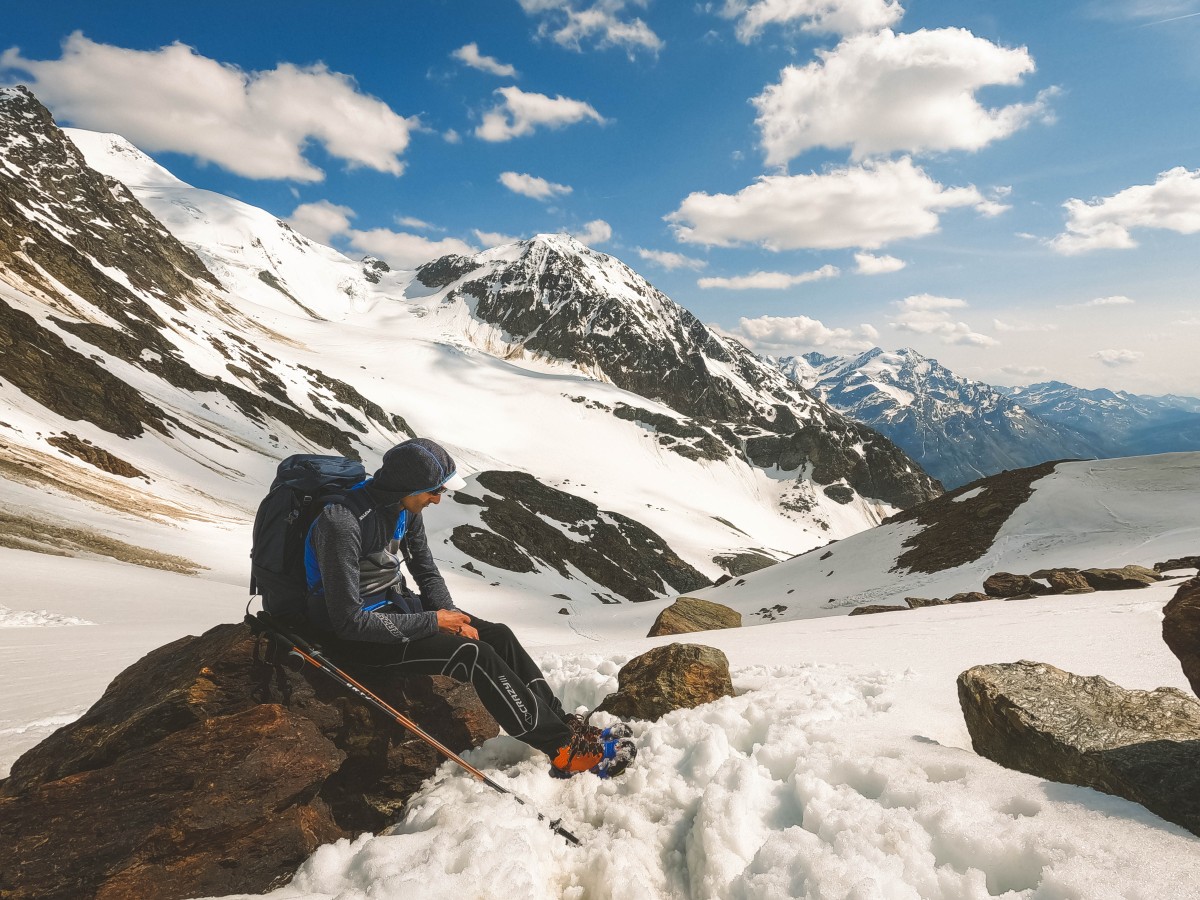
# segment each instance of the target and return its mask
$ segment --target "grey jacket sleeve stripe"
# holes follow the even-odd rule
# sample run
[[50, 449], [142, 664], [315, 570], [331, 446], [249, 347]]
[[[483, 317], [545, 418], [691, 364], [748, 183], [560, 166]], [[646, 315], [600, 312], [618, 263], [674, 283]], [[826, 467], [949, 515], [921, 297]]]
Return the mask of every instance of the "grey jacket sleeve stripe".
[[437, 632], [436, 611], [429, 611], [412, 614], [378, 611], [366, 612], [359, 588], [359, 560], [361, 552], [361, 532], [359, 523], [349, 509], [333, 503], [322, 511], [313, 530], [313, 549], [320, 569], [329, 628], [337, 636], [347, 640], [392, 643], [427, 637]]

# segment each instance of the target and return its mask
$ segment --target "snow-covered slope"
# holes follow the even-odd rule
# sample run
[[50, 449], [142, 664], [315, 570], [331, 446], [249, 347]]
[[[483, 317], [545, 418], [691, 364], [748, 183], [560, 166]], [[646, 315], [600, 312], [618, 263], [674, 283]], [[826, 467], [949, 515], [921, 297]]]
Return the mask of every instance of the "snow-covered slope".
[[807, 387], [840, 412], [885, 434], [950, 489], [1005, 469], [1020, 468], [1053, 459], [1082, 458], [1106, 454], [1098, 442], [1068, 426], [1040, 418], [994, 387], [958, 376], [935, 361], [907, 348], [890, 353], [876, 347], [856, 357], [826, 357], [816, 354], [777, 360], [780, 370], [797, 383]]
[[886, 524], [696, 595], [737, 608], [753, 623], [757, 612], [768, 608], [771, 620], [843, 615], [864, 604], [903, 604], [904, 597], [945, 598], [960, 592], [980, 591], [985, 578], [998, 571], [1025, 574], [1044, 568], [1146, 566], [1195, 553], [1200, 545], [1200, 452], [1107, 460], [1068, 462], [995, 476], [949, 493]]

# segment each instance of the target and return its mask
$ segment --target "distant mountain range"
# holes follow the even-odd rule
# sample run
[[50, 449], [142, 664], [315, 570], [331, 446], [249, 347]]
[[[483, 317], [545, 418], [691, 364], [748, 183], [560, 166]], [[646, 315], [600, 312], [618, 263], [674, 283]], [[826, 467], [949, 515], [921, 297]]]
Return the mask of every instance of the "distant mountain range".
[[776, 360], [777, 365], [793, 382], [804, 386], [840, 412], [879, 431], [900, 446], [949, 489], [1004, 470], [1022, 468], [1055, 459], [1109, 457], [1200, 449], [1200, 400], [1184, 397], [1146, 397], [1103, 390], [1089, 391], [1056, 382], [1022, 388], [997, 387], [967, 379], [909, 348], [891, 352], [875, 348], [857, 356], [829, 357], [816, 353]]

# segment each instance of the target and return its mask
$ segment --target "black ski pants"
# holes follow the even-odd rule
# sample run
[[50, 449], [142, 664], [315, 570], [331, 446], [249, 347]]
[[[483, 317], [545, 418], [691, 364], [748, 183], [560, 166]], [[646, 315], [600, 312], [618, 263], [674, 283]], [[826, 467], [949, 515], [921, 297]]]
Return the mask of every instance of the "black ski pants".
[[470, 624], [479, 632], [479, 641], [440, 632], [429, 637], [393, 644], [326, 639], [322, 643], [328, 655], [343, 668], [369, 676], [371, 671], [386, 670], [390, 673], [449, 676], [460, 682], [471, 682], [482, 703], [505, 732], [552, 757], [569, 741], [571, 731], [564, 721], [564, 711], [560, 701], [554, 696], [541, 671], [508, 626], [472, 617]]

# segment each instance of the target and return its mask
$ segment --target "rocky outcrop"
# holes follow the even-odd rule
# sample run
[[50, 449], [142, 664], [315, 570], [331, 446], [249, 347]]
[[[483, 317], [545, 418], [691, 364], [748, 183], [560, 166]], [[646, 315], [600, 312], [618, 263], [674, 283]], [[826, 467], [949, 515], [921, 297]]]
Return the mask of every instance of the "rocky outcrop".
[[909, 610], [911, 606], [905, 605], [873, 604], [869, 604], [856, 607], [850, 611], [849, 616], [857, 616]]
[[1012, 598], [1022, 595], [1047, 593], [1046, 586], [1025, 575], [1020, 575], [1004, 572], [997, 572], [987, 578], [983, 583], [984, 591], [989, 597], [1004, 598]]
[[742, 626], [742, 617], [740, 613], [724, 605], [694, 597], [681, 596], [670, 606], [665, 608], [659, 615], [646, 636], [651, 637], [719, 629], [738, 628]]
[[734, 696], [726, 655], [718, 649], [701, 645], [673, 643], [664, 647], [655, 648], [631, 660], [623, 666], [618, 674], [618, 691], [607, 696], [597, 709], [624, 719], [643, 719], [655, 721], [673, 710], [697, 707], [725, 696]]
[[1006, 767], [1056, 781], [1089, 787], [1137, 802], [1163, 818], [1200, 835], [1200, 702], [1173, 688], [1160, 688], [1152, 692], [1126, 690], [1101, 677], [1081, 677], [1043, 663], [1023, 661], [1017, 663], [977, 666], [958, 676], [958, 695], [975, 751]]
[[1121, 590], [1143, 588], [1162, 580], [1162, 576], [1151, 569], [1135, 565], [1129, 565], [1121, 568], [1094, 568], [1082, 570], [1078, 573], [1086, 580], [1088, 585], [1096, 590]]
[[721, 567], [732, 577], [740, 577], [776, 564], [778, 560], [761, 551], [752, 550], [719, 554], [713, 557], [713, 563]]
[[1182, 583], [1173, 598], [1165, 607], [1162, 631], [1164, 641], [1179, 660], [1194, 693], [1200, 694], [1200, 576]]
[[1155, 563], [1153, 567], [1155, 571], [1160, 573], [1185, 569], [1200, 569], [1200, 556], [1185, 556], [1187, 557], [1174, 558], [1164, 561]]
[[1055, 570], [1047, 573], [1045, 577], [1050, 586], [1052, 593], [1059, 594], [1074, 594], [1094, 592], [1096, 589], [1090, 585], [1086, 577], [1077, 570]]
[[[296, 674], [255, 661], [255, 642], [245, 625], [224, 625], [155, 650], [121, 674], [82, 718], [58, 731], [17, 760], [0, 788], [0, 895], [9, 900], [98, 897], [108, 900], [155, 900], [264, 891], [283, 882], [318, 845], [382, 828], [400, 812], [406, 800], [443, 760], [437, 753], [311, 670]], [[384, 678], [367, 683], [456, 752], [478, 744], [498, 731], [470, 686], [439, 678]]]
[[456, 498], [459, 502], [481, 507], [480, 516], [486, 529], [473, 526], [456, 527], [450, 539], [454, 546], [481, 562], [514, 572], [535, 571], [537, 561], [556, 570], [561, 576], [572, 579], [572, 567], [618, 596], [637, 603], [657, 599], [673, 591], [682, 592], [709, 586], [712, 582], [680, 558], [659, 535], [632, 519], [617, 513], [603, 511], [587, 499], [547, 486], [527, 473], [490, 470], [476, 476], [479, 486], [489, 492], [481, 500], [470, 495]]

